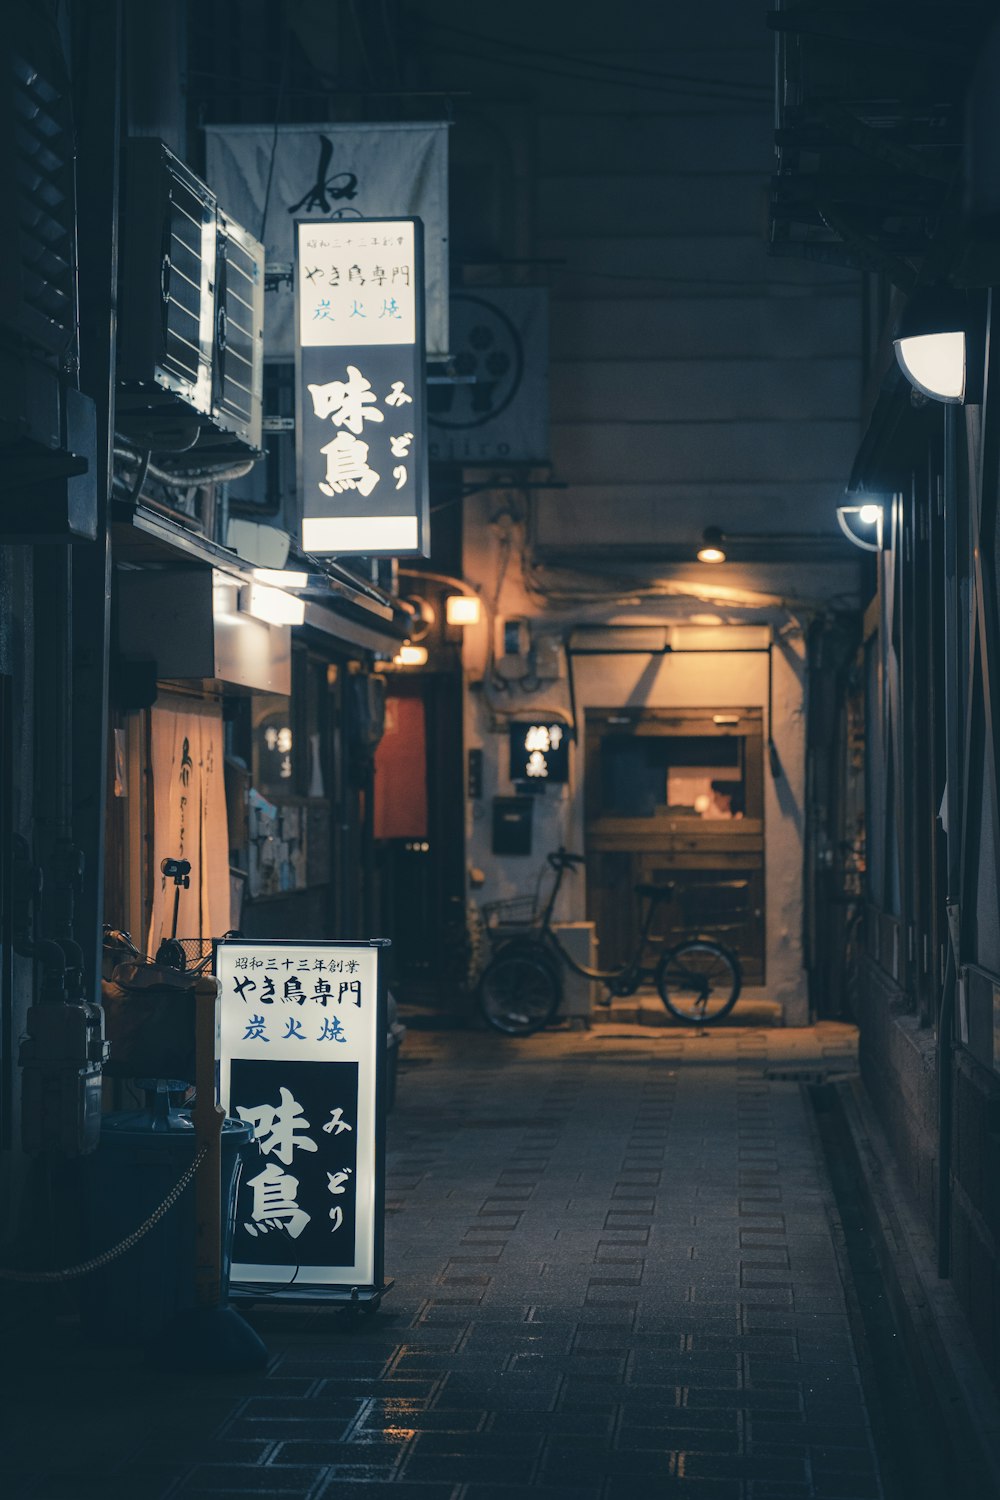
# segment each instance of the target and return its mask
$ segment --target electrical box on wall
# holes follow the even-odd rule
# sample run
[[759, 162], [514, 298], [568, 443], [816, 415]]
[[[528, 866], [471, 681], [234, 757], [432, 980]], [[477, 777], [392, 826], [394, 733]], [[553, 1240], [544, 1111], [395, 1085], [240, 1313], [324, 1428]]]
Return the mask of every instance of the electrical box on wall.
[[530, 855], [532, 851], [532, 825], [534, 805], [532, 797], [494, 797], [493, 803], [492, 852], [497, 855]]
[[537, 637], [534, 642], [534, 673], [540, 681], [554, 681], [562, 679], [565, 675], [565, 656], [561, 640], [553, 635]]
[[522, 616], [499, 617], [497, 624], [497, 638], [495, 652], [495, 669], [499, 676], [511, 681], [518, 681], [531, 673], [531, 633], [529, 620]]

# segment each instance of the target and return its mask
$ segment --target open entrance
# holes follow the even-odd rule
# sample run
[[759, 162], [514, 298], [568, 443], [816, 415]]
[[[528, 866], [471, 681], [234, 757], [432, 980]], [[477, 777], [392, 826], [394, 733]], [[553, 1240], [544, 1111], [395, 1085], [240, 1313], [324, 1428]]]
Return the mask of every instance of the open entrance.
[[393, 678], [388, 682], [384, 732], [375, 758], [374, 821], [381, 929], [393, 933], [393, 942], [389, 957], [391, 978], [397, 997], [432, 1004], [452, 1002], [465, 973], [465, 947], [461, 709], [461, 677], [452, 671]]
[[602, 965], [616, 966], [634, 949], [640, 914], [633, 888], [639, 883], [674, 884], [676, 899], [661, 906], [653, 936], [669, 944], [696, 933], [717, 938], [738, 952], [747, 984], [763, 984], [765, 977], [764, 835], [763, 814], [763, 721], [761, 708], [721, 709], [587, 709], [586, 721], [585, 799], [588, 913], [600, 936]]

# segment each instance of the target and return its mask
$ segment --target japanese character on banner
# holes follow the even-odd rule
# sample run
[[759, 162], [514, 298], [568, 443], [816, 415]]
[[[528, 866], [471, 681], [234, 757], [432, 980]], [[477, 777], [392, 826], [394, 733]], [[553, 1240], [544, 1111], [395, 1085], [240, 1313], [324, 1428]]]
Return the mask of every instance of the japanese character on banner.
[[339, 1005], [345, 998], [357, 1007], [361, 1008], [361, 980], [340, 981], [337, 999]]
[[347, 1043], [347, 1035], [338, 1016], [328, 1017], [324, 1016], [322, 1022], [322, 1029], [317, 1037], [317, 1041], [331, 1041], [343, 1044]]
[[321, 385], [312, 383], [308, 387], [315, 414], [320, 419], [330, 418], [336, 427], [345, 427], [356, 436], [362, 433], [365, 420], [380, 423], [384, 421], [384, 414], [377, 409], [377, 400], [370, 383], [356, 366], [347, 365], [348, 381], [331, 381]]
[[311, 1216], [297, 1204], [296, 1197], [299, 1183], [297, 1178], [285, 1172], [274, 1163], [268, 1163], [258, 1175], [247, 1182], [254, 1196], [250, 1220], [244, 1222], [245, 1230], [254, 1237], [272, 1230], [285, 1230], [292, 1239], [297, 1238], [311, 1220]]
[[329, 497], [347, 490], [356, 489], [366, 498], [379, 482], [380, 474], [368, 465], [369, 445], [341, 431], [338, 436], [319, 450], [327, 459], [327, 471], [325, 480], [319, 481], [319, 490]]
[[[327, 1173], [328, 1181], [328, 1191], [334, 1195], [343, 1195], [346, 1191], [352, 1168], [346, 1168], [333, 1173]], [[329, 1217], [331, 1221], [331, 1232], [335, 1232], [341, 1227], [344, 1217], [343, 1209], [341, 1205], [336, 1205], [329, 1210]]]
[[277, 1106], [267, 1103], [249, 1107], [237, 1106], [237, 1112], [242, 1120], [252, 1126], [254, 1136], [264, 1157], [272, 1153], [286, 1165], [291, 1164], [295, 1148], [314, 1153], [318, 1148], [316, 1142], [302, 1133], [311, 1127], [304, 1115], [303, 1109], [287, 1087], [279, 1086], [280, 1102]]
[[331, 1110], [330, 1120], [321, 1127], [324, 1133], [332, 1133], [337, 1136], [346, 1131], [351, 1132], [354, 1128], [343, 1119], [343, 1108], [339, 1106]]

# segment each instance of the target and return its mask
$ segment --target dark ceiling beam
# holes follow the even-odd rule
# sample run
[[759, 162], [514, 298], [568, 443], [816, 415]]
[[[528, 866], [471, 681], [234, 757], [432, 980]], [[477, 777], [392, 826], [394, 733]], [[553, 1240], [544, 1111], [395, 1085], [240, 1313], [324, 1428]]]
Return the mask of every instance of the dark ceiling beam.
[[958, 5], [949, 3], [922, 12], [913, 5], [873, 8], [866, 11], [849, 11], [839, 6], [820, 5], [768, 12], [767, 26], [776, 32], [854, 44], [860, 47], [875, 46], [895, 51], [919, 52], [939, 56], [943, 54], [961, 55], [966, 53], [982, 31], [987, 12], [984, 6], [967, 7], [964, 13]]
[[788, 177], [780, 176], [772, 179], [774, 201], [783, 203], [830, 201], [876, 208], [883, 214], [938, 212], [942, 196], [939, 183], [910, 177], [902, 178], [897, 174], [872, 173], [867, 175], [818, 171], [814, 173], [797, 172]]

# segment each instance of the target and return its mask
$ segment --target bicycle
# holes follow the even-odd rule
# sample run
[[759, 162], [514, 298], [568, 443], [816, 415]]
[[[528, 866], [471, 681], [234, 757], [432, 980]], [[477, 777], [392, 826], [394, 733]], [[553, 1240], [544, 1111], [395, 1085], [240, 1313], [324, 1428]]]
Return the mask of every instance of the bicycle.
[[731, 1012], [743, 985], [740, 962], [732, 951], [713, 939], [699, 936], [685, 939], [663, 952], [653, 966], [643, 962], [651, 937], [653, 918], [659, 905], [673, 897], [673, 885], [636, 885], [636, 895], [648, 902], [635, 952], [620, 968], [605, 971], [577, 962], [560, 941], [551, 921], [564, 876], [585, 858], [561, 848], [546, 857], [556, 877], [540, 917], [529, 898], [517, 898], [507, 903], [496, 903], [492, 910], [495, 915], [518, 913], [523, 921], [525, 902], [533, 909], [527, 932], [507, 937], [484, 969], [478, 987], [479, 1006], [489, 1026], [506, 1035], [529, 1035], [546, 1027], [556, 1015], [562, 997], [561, 972], [563, 965], [582, 977], [601, 982], [608, 991], [608, 997], [633, 995], [643, 982], [653, 982], [667, 1011], [681, 1023], [704, 1025], [717, 1023]]

